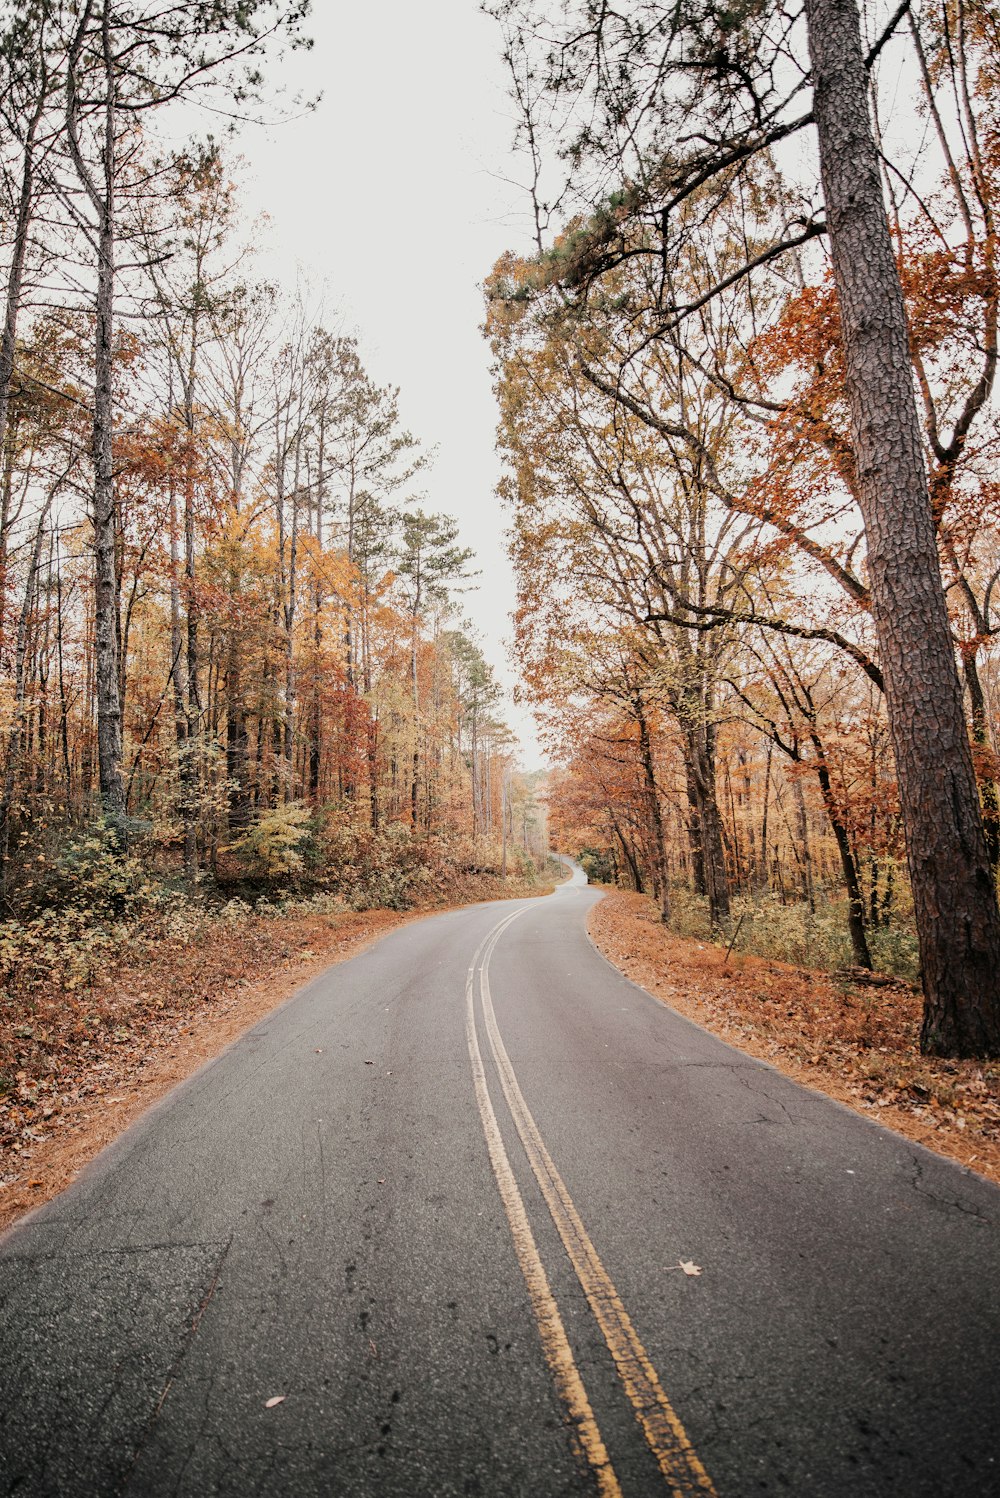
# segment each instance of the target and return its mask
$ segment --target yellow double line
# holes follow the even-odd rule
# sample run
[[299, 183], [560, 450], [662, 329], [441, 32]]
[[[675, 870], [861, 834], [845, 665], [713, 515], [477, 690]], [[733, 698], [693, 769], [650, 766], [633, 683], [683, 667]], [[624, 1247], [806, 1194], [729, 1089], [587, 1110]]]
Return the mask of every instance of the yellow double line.
[[714, 1486], [696, 1454], [550, 1156], [525, 1101], [497, 1025], [489, 986], [489, 964], [495, 945], [509, 925], [531, 907], [523, 907], [498, 922], [487, 935], [473, 959], [466, 981], [466, 1031], [476, 1095], [492, 1164], [550, 1369], [569, 1415], [578, 1447], [594, 1472], [600, 1495], [621, 1495], [621, 1487], [612, 1466], [574, 1358], [537, 1247], [488, 1092], [475, 1023], [475, 979], [478, 968], [483, 1023], [509, 1111], [555, 1225], [616, 1366], [621, 1382], [670, 1492], [677, 1498], [715, 1494]]

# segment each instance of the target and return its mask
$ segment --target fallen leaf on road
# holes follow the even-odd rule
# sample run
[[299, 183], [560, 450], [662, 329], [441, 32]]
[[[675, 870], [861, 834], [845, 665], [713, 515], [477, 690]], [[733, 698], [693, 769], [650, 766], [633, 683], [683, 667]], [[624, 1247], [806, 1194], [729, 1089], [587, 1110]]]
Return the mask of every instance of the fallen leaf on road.
[[270, 1397], [265, 1403], [265, 1408], [270, 1409], [282, 1403], [287, 1397], [283, 1395]]
[[702, 1273], [702, 1269], [693, 1262], [694, 1261], [679, 1261], [678, 1267], [688, 1276], [698, 1276]]
[[386, 1182], [386, 1178], [378, 1178], [377, 1183], [378, 1184], [385, 1184]]
[[370, 1059], [366, 1059], [364, 1064], [367, 1065], [374, 1065], [374, 1061]]

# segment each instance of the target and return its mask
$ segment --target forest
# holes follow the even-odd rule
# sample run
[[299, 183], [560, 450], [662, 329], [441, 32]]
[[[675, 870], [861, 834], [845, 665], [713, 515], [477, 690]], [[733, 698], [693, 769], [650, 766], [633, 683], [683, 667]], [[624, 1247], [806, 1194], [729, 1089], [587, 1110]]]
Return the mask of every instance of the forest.
[[579, 857], [592, 879], [648, 900], [659, 930], [704, 950], [828, 971], [843, 985], [888, 984], [878, 1037], [909, 1047], [908, 999], [922, 993], [918, 1045], [927, 1056], [989, 1058], [1000, 1054], [1000, 766], [997, 759], [996, 583], [1000, 575], [997, 216], [1000, 187], [1000, 34], [987, 0], [867, 10], [810, 0], [800, 15], [752, 2], [675, 11], [641, 0], [612, 13], [590, 0], [502, 0], [489, 7], [503, 55], [532, 242], [482, 268], [503, 477], [494, 502], [518, 580], [513, 653], [551, 768], [526, 773], [473, 612], [479, 568], [455, 518], [434, 502], [434, 452], [405, 424], [405, 394], [366, 368], [364, 340], [309, 282], [268, 279], [243, 204], [239, 127], [314, 108], [280, 86], [288, 61], [310, 46], [307, 0], [201, 4], [29, 0], [0, 8], [3, 322], [0, 363], [0, 1108], [18, 1136], [75, 1057], [105, 1057], [162, 1023], [161, 983], [175, 1030], [198, 999], [299, 947], [314, 959], [353, 916], [545, 891], [556, 876], [548, 847]]
[[1000, 35], [996, 7], [972, 1], [862, 12], [817, 0], [801, 14], [753, 4], [677, 11], [638, 0], [614, 11], [581, 1], [561, 8], [514, 1], [498, 7], [536, 232], [536, 253], [500, 257], [486, 289], [519, 600], [516, 627], [528, 694], [568, 757], [552, 778], [549, 809], [559, 846], [583, 852], [593, 872], [654, 896], [665, 923], [755, 951], [843, 971], [881, 970], [924, 985], [923, 1049], [949, 1056], [1000, 1052], [996, 590], [998, 578], [997, 217], [1000, 186]]
[[532, 874], [543, 836], [532, 783], [518, 771], [493, 672], [461, 610], [477, 569], [451, 518], [432, 507], [432, 455], [402, 422], [399, 391], [370, 377], [356, 335], [324, 316], [322, 298], [306, 284], [279, 287], [261, 278], [239, 205], [241, 165], [223, 139], [180, 137], [195, 102], [245, 118], [288, 107], [263, 80], [288, 51], [305, 45], [305, 5], [82, 6], [39, 3], [9, 7], [4, 20], [2, 169], [5, 307], [0, 363], [0, 983], [26, 993], [71, 968], [80, 984], [130, 918], [175, 919], [186, 901], [222, 903], [320, 891], [366, 906], [403, 907], [483, 872]]
[[599, 1495], [997, 1495], [1000, 1173], [1000, 0], [268, 0], [0, 0], [0, 1396], [0, 1495]]

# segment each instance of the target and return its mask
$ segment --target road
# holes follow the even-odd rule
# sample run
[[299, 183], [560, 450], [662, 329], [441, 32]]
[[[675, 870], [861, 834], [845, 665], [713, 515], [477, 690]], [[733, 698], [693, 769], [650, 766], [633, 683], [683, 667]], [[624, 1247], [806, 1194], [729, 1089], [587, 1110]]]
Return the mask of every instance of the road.
[[578, 875], [551, 898], [469, 907], [400, 928], [360, 956], [322, 975], [149, 1112], [64, 1193], [0, 1242], [0, 1492], [22, 1495], [372, 1495], [679, 1495], [897, 1495], [1000, 1495], [1000, 1191], [724, 1045], [620, 977], [588, 943], [584, 917], [596, 897]]

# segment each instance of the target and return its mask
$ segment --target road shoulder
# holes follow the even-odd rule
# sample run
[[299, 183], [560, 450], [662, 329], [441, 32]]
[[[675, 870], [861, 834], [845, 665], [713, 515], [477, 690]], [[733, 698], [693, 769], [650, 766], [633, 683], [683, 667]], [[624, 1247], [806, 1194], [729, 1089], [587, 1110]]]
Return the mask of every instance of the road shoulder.
[[737, 1048], [766, 1061], [797, 1082], [821, 1092], [863, 1115], [1000, 1184], [1000, 1065], [968, 1061], [946, 1061], [919, 1055], [919, 998], [903, 985], [867, 990], [830, 975], [735, 953], [727, 962], [724, 949], [665, 931], [650, 900], [623, 891], [610, 891], [589, 912], [587, 927], [591, 940], [604, 957], [641, 988]]

